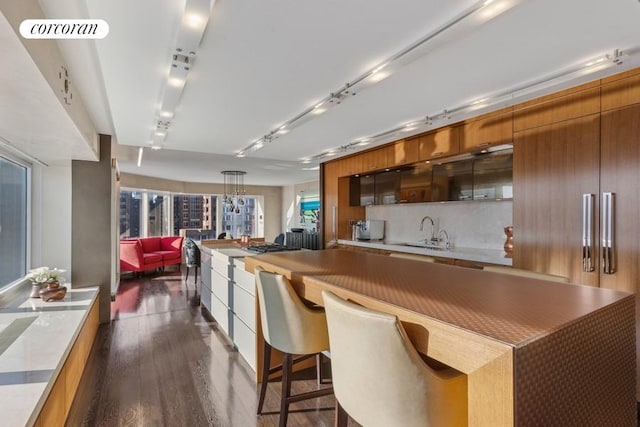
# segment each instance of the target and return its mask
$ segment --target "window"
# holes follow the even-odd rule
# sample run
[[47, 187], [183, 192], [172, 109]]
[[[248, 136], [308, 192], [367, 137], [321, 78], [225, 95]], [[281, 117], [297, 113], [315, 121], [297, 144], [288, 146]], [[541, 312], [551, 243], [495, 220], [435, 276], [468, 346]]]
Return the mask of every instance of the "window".
[[30, 170], [25, 166], [0, 156], [0, 283], [0, 287], [4, 287], [26, 275], [27, 265], [28, 232], [27, 228], [29, 191], [28, 184]]
[[140, 237], [141, 235], [140, 225], [141, 211], [141, 193], [134, 191], [127, 191], [121, 190], [120, 195], [120, 238]]
[[244, 205], [237, 206], [237, 209], [232, 211], [229, 206], [224, 206], [223, 227], [224, 230], [230, 232], [233, 237], [238, 238], [242, 235], [249, 235], [253, 237], [258, 237], [254, 231], [254, 226], [256, 221], [256, 217], [254, 213], [256, 202], [255, 198], [246, 197], [244, 200]]
[[171, 235], [170, 228], [170, 214], [169, 210], [171, 197], [169, 194], [153, 193], [148, 193], [147, 235], [150, 236], [162, 236]]

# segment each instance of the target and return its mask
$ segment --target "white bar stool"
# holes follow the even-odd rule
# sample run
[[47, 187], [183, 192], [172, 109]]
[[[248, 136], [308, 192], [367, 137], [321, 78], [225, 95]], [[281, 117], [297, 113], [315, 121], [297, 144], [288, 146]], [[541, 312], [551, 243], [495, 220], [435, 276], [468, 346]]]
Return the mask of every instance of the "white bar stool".
[[[280, 369], [280, 367], [270, 368], [271, 351], [272, 347], [284, 353], [282, 368], [282, 390], [279, 427], [286, 427], [290, 403], [332, 394], [334, 389], [329, 387], [295, 395], [291, 395], [291, 376], [293, 363], [314, 356], [318, 357], [317, 363], [321, 363], [320, 353], [329, 350], [329, 343], [325, 312], [321, 310], [311, 309], [304, 304], [295, 292], [287, 278], [281, 275], [265, 271], [260, 267], [256, 267], [255, 272], [264, 341], [263, 374], [257, 413], [261, 415], [268, 381], [270, 374]], [[301, 355], [301, 357], [294, 360], [292, 355]]]
[[369, 427], [397, 426], [410, 427], [436, 426], [440, 427], [457, 426], [466, 426], [468, 422], [467, 376], [451, 368], [436, 371], [426, 364], [410, 342], [401, 324], [396, 316], [368, 309], [346, 301], [327, 291], [322, 291], [328, 324], [331, 352], [333, 385], [337, 401], [336, 426], [347, 426], [348, 420], [347, 414], [360, 424]]

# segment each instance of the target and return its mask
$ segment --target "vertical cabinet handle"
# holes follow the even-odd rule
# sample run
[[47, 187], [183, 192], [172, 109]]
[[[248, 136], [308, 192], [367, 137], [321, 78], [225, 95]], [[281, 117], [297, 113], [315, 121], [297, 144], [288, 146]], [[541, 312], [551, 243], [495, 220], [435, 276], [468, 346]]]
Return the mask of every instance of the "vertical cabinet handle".
[[582, 195], [582, 252], [583, 272], [591, 272], [595, 270], [594, 249], [593, 233], [594, 233], [593, 213], [594, 205], [594, 195], [586, 193]]
[[332, 206], [332, 239], [333, 241], [337, 241], [337, 206]]
[[602, 251], [603, 273], [606, 274], [615, 274], [614, 228], [614, 200], [615, 194], [611, 192], [602, 192]]

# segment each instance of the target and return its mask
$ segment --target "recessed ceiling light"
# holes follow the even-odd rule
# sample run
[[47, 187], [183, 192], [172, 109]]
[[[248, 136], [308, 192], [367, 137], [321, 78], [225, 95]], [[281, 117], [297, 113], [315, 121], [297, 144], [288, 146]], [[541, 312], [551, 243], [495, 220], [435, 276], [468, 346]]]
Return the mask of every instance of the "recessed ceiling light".
[[162, 117], [167, 118], [171, 118], [173, 116], [173, 112], [167, 111], [161, 111], [159, 115]]
[[311, 163], [311, 160], [309, 159], [304, 159], [300, 161], [302, 162], [300, 163], [306, 164]]
[[154, 150], [161, 150], [162, 148], [162, 147], [158, 145], [155, 145], [151, 146], [151, 149]]
[[290, 131], [289, 130], [284, 128], [280, 128], [277, 132], [279, 134], [284, 135], [282, 134], [286, 134]]
[[260, 140], [255, 143], [255, 148], [260, 149], [258, 148], [262, 148], [264, 144], [262, 140]]
[[308, 167], [302, 168], [302, 170], [309, 171], [319, 170], [319, 164], [318, 166]]

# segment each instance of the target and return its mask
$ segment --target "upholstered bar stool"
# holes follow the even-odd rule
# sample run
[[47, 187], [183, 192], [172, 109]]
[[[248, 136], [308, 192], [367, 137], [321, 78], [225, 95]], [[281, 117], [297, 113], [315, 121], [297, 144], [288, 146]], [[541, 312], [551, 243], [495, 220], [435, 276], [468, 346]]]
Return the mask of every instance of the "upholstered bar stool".
[[[280, 369], [280, 367], [270, 368], [272, 347], [284, 353], [282, 367], [282, 389], [279, 427], [286, 427], [290, 403], [332, 394], [334, 389], [329, 387], [295, 395], [291, 395], [291, 377], [293, 364], [309, 357], [318, 356], [317, 363], [322, 362], [318, 354], [329, 349], [329, 345], [325, 311], [312, 309], [306, 306], [296, 294], [287, 278], [281, 275], [265, 271], [260, 267], [256, 267], [255, 272], [264, 341], [263, 368], [263, 374], [257, 413], [261, 414], [268, 382], [270, 374]], [[301, 356], [294, 361], [293, 355]]]
[[498, 266], [484, 266], [483, 269], [484, 271], [488, 271], [507, 274], [516, 276], [525, 277], [544, 280], [553, 281], [561, 283], [569, 283], [569, 279], [566, 277], [555, 275], [514, 268], [510, 267]]
[[410, 342], [401, 324], [396, 316], [371, 310], [346, 301], [327, 291], [322, 291], [327, 318], [331, 351], [333, 386], [337, 401], [336, 426], [346, 426], [348, 421], [347, 414], [359, 423], [367, 427], [386, 426], [420, 427], [429, 426], [445, 427], [452, 426], [466, 426], [468, 417], [467, 392], [467, 376], [452, 369], [435, 370], [428, 366]]

